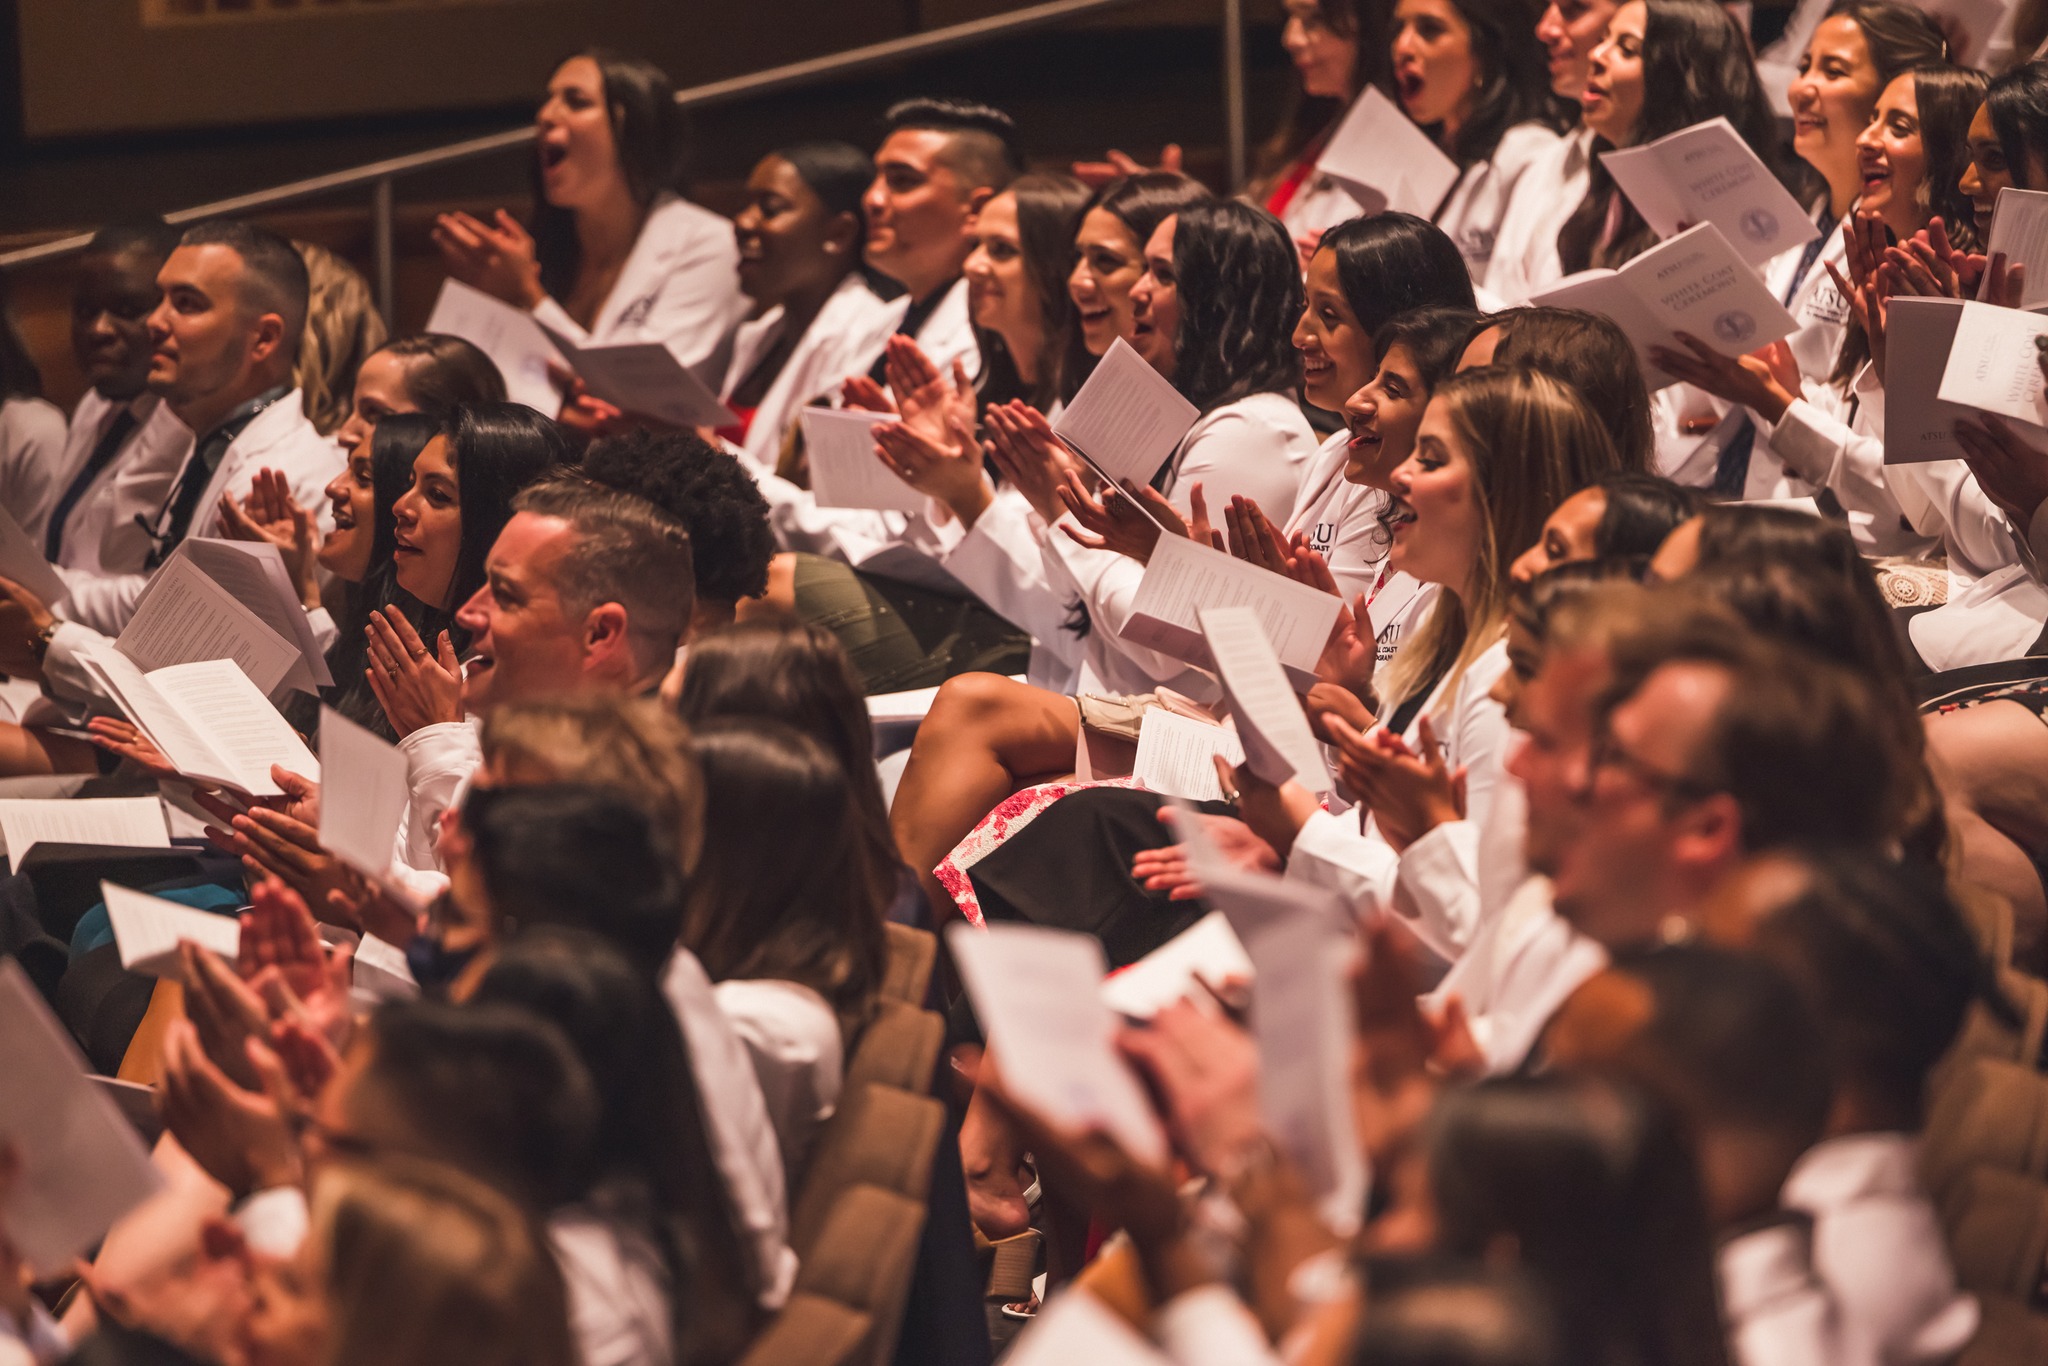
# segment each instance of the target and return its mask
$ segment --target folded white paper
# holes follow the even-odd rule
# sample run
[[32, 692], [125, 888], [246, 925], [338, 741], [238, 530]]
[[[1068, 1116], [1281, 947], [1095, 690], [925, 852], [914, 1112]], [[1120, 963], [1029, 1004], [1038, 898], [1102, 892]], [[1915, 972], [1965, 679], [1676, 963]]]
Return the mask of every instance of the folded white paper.
[[5, 577], [31, 592], [47, 606], [54, 608], [68, 596], [68, 590], [61, 577], [45, 558], [43, 547], [30, 537], [5, 508], [0, 508], [0, 577]]
[[897, 420], [894, 414], [858, 410], [806, 407], [798, 414], [804, 438], [812, 494], [818, 506], [918, 513], [926, 507], [926, 497], [897, 476], [877, 455], [872, 430], [878, 423]]
[[1600, 157], [1621, 190], [1659, 237], [1670, 238], [1697, 223], [1713, 222], [1745, 261], [1758, 268], [1781, 252], [1812, 240], [1820, 234], [1817, 224], [1723, 116], [1717, 117], [1639, 146], [1605, 152]]
[[1212, 759], [1220, 754], [1234, 767], [1244, 761], [1244, 751], [1236, 734], [1226, 727], [1152, 707], [1143, 713], [1132, 773], [1149, 791], [1199, 801], [1221, 801], [1224, 795]]
[[0, 1135], [18, 1151], [23, 1168], [0, 1209], [0, 1225], [39, 1279], [61, 1274], [117, 1220], [160, 1188], [162, 1180], [136, 1131], [111, 1099], [90, 1083], [87, 1062], [15, 960], [0, 960]]
[[[2031, 310], [2048, 305], [2048, 193], [2008, 187], [1998, 191], [1986, 252], [1987, 257], [2003, 254], [2009, 264], [2026, 268], [2020, 307]], [[1980, 299], [1989, 289], [1991, 281], [1988, 269], [1980, 281]]]
[[153, 977], [182, 978], [178, 946], [187, 941], [232, 961], [238, 955], [240, 926], [237, 917], [200, 910], [102, 880], [101, 888], [123, 967]]
[[189, 559], [173, 556], [153, 576], [134, 613], [113, 645], [144, 672], [205, 660], [228, 660], [238, 667], [262, 695], [272, 695], [304, 664], [299, 649]]
[[1101, 999], [1105, 962], [1100, 942], [1087, 935], [1022, 924], [993, 923], [983, 930], [957, 923], [947, 931], [948, 944], [988, 1040], [1004, 1087], [1023, 1105], [1058, 1126], [1104, 1131], [1140, 1161], [1163, 1162], [1168, 1149], [1163, 1129], [1136, 1075], [1114, 1049], [1115, 1017]]
[[276, 796], [281, 792], [269, 774], [272, 764], [317, 781], [320, 766], [302, 740], [241, 669], [229, 660], [199, 661], [144, 673], [121, 650], [96, 642], [80, 653], [85, 669], [183, 777], [222, 784], [253, 796]]
[[1253, 609], [1282, 665], [1303, 688], [1315, 682], [1314, 669], [1342, 607], [1340, 599], [1187, 538], [1161, 535], [1132, 600], [1132, 614], [1118, 633], [1125, 639], [1206, 669], [1215, 667], [1197, 615], [1203, 608], [1242, 607]]
[[162, 805], [154, 795], [134, 798], [0, 799], [0, 835], [4, 835], [7, 855], [16, 867], [33, 846], [43, 842], [150, 848], [169, 848], [169, 837]]
[[451, 278], [445, 282], [424, 330], [459, 337], [478, 347], [496, 364], [505, 382], [508, 398], [551, 417], [561, 410], [562, 390], [549, 376], [549, 363], [563, 364], [560, 357], [532, 315]]
[[1349, 1082], [1352, 1051], [1352, 1003], [1348, 980], [1354, 949], [1352, 918], [1342, 903], [1327, 890], [1261, 873], [1213, 865], [1204, 872], [1204, 897], [1228, 919], [1253, 966], [1251, 1024], [1260, 1059], [1259, 1093], [1262, 1118], [1277, 1144], [1293, 1159], [1327, 1218], [1339, 1229], [1355, 1228], [1362, 1213], [1365, 1173], [1351, 1108]]
[[1645, 381], [1653, 390], [1678, 382], [1650, 360], [1649, 349], [1656, 345], [1685, 354], [1674, 333], [1683, 330], [1716, 352], [1730, 357], [1746, 354], [1787, 336], [1797, 328], [1793, 318], [1712, 222], [1702, 223], [1642, 254], [1617, 271], [1598, 269], [1576, 273], [1529, 300], [1532, 304], [1583, 309], [1609, 316], [1634, 344]]
[[1259, 614], [1248, 607], [1200, 608], [1198, 618], [1252, 772], [1263, 781], [1277, 785], [1296, 780], [1315, 793], [1332, 789], [1326, 765], [1298, 697], [1270, 642]]
[[2035, 338], [2048, 335], [2048, 316], [1979, 302], [1964, 303], [1938, 391], [1941, 401], [1976, 408], [2038, 427], [2048, 427], [2048, 403], [2044, 397]]
[[174, 554], [185, 556], [278, 634], [297, 646], [301, 660], [284, 679], [288, 685], [310, 694], [335, 683], [311, 623], [276, 545], [211, 538], [186, 538]]
[[1147, 485], [1167, 462], [1199, 417], [1199, 409], [1120, 337], [1114, 341], [1074, 397], [1051, 424], [1055, 434], [1112, 484]]
[[1369, 85], [1347, 112], [1318, 160], [1317, 170], [1340, 182], [1367, 215], [1393, 210], [1430, 218], [1459, 181], [1460, 169], [1400, 107]]
[[644, 415], [684, 428], [727, 426], [737, 421], [736, 415], [665, 344], [648, 342], [596, 346], [579, 344], [560, 332], [540, 323], [541, 330], [583, 382], [590, 394], [629, 413]]
[[380, 879], [389, 872], [397, 837], [410, 797], [407, 760], [403, 753], [374, 733], [323, 706], [319, 733], [321, 788], [318, 838], [321, 845], [367, 876]]
[[1250, 984], [1255, 968], [1225, 915], [1214, 910], [1145, 956], [1110, 975], [1103, 983], [1101, 997], [1113, 1012], [1132, 1019], [1147, 1020], [1164, 1008], [1184, 999], [1201, 1003], [1228, 987]]
[[1045, 1302], [1004, 1356], [1007, 1366], [1073, 1366], [1081, 1361], [1091, 1366], [1172, 1366], [1172, 1360], [1087, 1289], [1075, 1286], [1061, 1291]]

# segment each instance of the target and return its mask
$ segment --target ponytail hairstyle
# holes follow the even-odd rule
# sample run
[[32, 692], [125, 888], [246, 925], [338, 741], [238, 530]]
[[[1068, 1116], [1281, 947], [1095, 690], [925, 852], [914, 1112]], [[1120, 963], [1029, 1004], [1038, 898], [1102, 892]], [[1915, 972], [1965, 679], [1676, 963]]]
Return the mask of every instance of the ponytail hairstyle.
[[1442, 404], [1475, 469], [1474, 492], [1487, 529], [1467, 594], [1441, 592], [1429, 617], [1389, 663], [1380, 699], [1388, 711], [1418, 692], [1439, 685], [1449, 687], [1502, 633], [1512, 589], [1509, 568], [1516, 554], [1539, 539], [1544, 521], [1561, 501], [1621, 464], [1606, 429], [1582, 397], [1560, 381], [1530, 368], [1492, 366], [1451, 376], [1434, 390], [1430, 406]]
[[[1648, 0], [1642, 54], [1645, 101], [1630, 143], [1636, 146], [1716, 117], [1727, 117], [1740, 137], [1788, 188], [1796, 185], [1783, 157], [1775, 116], [1759, 80], [1746, 35], [1716, 0]], [[1559, 233], [1560, 258], [1567, 275], [1596, 266], [1618, 267], [1656, 243], [1657, 236], [1620, 191], [1598, 154], [1612, 146], [1603, 138], [1595, 138], [1587, 196]], [[1607, 230], [1619, 196], [1618, 215], [1611, 235]]]

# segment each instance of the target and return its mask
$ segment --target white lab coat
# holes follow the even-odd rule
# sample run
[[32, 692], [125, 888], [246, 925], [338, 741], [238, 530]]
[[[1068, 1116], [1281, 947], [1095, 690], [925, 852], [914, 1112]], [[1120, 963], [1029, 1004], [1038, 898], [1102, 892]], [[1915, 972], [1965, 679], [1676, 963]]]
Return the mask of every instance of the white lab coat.
[[1974, 1297], [1958, 1289], [1941, 1222], [1918, 1177], [1920, 1144], [1916, 1134], [1876, 1131], [1823, 1140], [1802, 1155], [1783, 1185], [1782, 1203], [1813, 1218], [1812, 1262], [1838, 1307], [1845, 1360], [1879, 1362], [1889, 1366], [1918, 1366], [1951, 1360], [1976, 1332], [1980, 1309]]
[[1493, 258], [1516, 186], [1534, 169], [1548, 168], [1554, 159], [1554, 149], [1566, 143], [1550, 128], [1534, 121], [1507, 128], [1489, 159], [1463, 167], [1453, 190], [1434, 220], [1459, 249], [1476, 286], [1486, 287]]
[[[1233, 496], [1245, 496], [1269, 511], [1293, 507], [1303, 472], [1317, 445], [1313, 433], [1292, 396], [1266, 391], [1218, 407], [1200, 417], [1175, 450], [1162, 492], [1183, 516], [1188, 516], [1190, 491], [1196, 483], [1203, 486], [1206, 505], [1217, 518]], [[1079, 544], [1059, 526], [1079, 526], [1068, 515], [1042, 539], [1048, 583], [1087, 608], [1090, 624], [1078, 686], [1088, 692], [1135, 694], [1151, 691], [1162, 684], [1206, 701], [1219, 695], [1215, 680], [1179, 660], [1121, 640], [1145, 566], [1115, 551], [1090, 549]]]
[[1607, 965], [1606, 951], [1596, 942], [1577, 932], [1554, 910], [1550, 881], [1542, 876], [1530, 876], [1497, 911], [1483, 904], [1481, 923], [1469, 946], [1431, 995], [1438, 1007], [1458, 997], [1491, 1076], [1511, 1074], [1524, 1064], [1550, 1019], [1577, 988]]
[[1787, 1219], [1742, 1233], [1722, 1243], [1716, 1254], [1716, 1271], [1732, 1366], [1876, 1366], [1844, 1354], [1839, 1309], [1813, 1267], [1811, 1230], [1803, 1220]]
[[[227, 448], [204, 491], [186, 534], [194, 537], [219, 536], [222, 529], [219, 507], [222, 496], [246, 497], [257, 471], [270, 468], [285, 475], [292, 498], [301, 506], [313, 510], [322, 533], [331, 528], [331, 508], [322, 491], [344, 464], [340, 446], [318, 432], [304, 415], [301, 394], [295, 388], [262, 410]], [[77, 658], [77, 651], [96, 637], [116, 637], [130, 619], [150, 578], [146, 572], [100, 575], [59, 567], [70, 596], [56, 611], [63, 622], [53, 635], [44, 663], [45, 678], [55, 696], [79, 699], [92, 695], [93, 687]], [[193, 457], [190, 436], [180, 470]], [[159, 521], [169, 510], [160, 503], [152, 518]]]
[[1467, 769], [1467, 818], [1438, 826], [1399, 852], [1381, 836], [1368, 812], [1362, 830], [1358, 811], [1312, 813], [1295, 838], [1284, 875], [1337, 892], [1363, 917], [1392, 913], [1444, 964], [1457, 962], [1481, 926], [1481, 879], [1519, 880], [1520, 849], [1511, 852], [1514, 868], [1482, 868], [1482, 833], [1495, 819], [1506, 776], [1500, 764], [1509, 729], [1503, 708], [1488, 693], [1509, 664], [1504, 639], [1489, 646], [1458, 678], [1439, 683], [1402, 738], [1419, 751], [1419, 726], [1426, 715], [1443, 747], [1447, 767]]
[[[1850, 317], [1850, 307], [1826, 268], [1831, 264], [1846, 276], [1846, 244], [1839, 224], [1828, 233], [1826, 241], [1787, 305], [1798, 327], [1786, 341], [1799, 367], [1804, 398], [1839, 417], [1847, 411], [1842, 392], [1828, 380], [1836, 366]], [[1787, 468], [1765, 437], [1766, 424], [1759, 422], [1742, 497], [1747, 500], [1805, 497], [1815, 493], [1814, 485]], [[1764, 280], [1775, 296], [1782, 299], [1793, 287], [1792, 277], [1805, 250], [1804, 246], [1781, 253], [1765, 265]]]
[[750, 1055], [725, 1012], [701, 963], [687, 949], [677, 948], [663, 974], [662, 991], [680, 1025], [690, 1057], [715, 1162], [731, 1198], [749, 1260], [749, 1280], [763, 1309], [778, 1309], [787, 1298], [797, 1271], [797, 1257], [788, 1244], [788, 1185], [776, 1131], [769, 1115]]
[[42, 541], [48, 513], [63, 488], [54, 482], [61, 469], [68, 432], [63, 411], [41, 398], [15, 397], [0, 401], [0, 505], [38, 544]]
[[[847, 377], [867, 371], [904, 315], [906, 302], [881, 300], [858, 270], [844, 278], [802, 335], [755, 410], [739, 454], [758, 470], [773, 474], [789, 427], [802, 408], [820, 396], [832, 394]], [[720, 396], [728, 399], [780, 333], [784, 312], [779, 305], [758, 318], [741, 322], [734, 333], [732, 353]]]
[[1553, 286], [1566, 275], [1557, 248], [1558, 233], [1586, 196], [1590, 181], [1592, 130], [1581, 128], [1544, 146], [1516, 180], [1498, 223], [1484, 281], [1486, 289], [1510, 306], [1524, 303], [1534, 294]]
[[1766, 439], [1786, 470], [1815, 486], [1830, 489], [1847, 514], [1859, 549], [1866, 555], [1923, 557], [1937, 548], [1940, 533], [1921, 531], [1906, 517], [1882, 460], [1883, 390], [1868, 364], [1845, 395], [1830, 388], [1794, 402], [1775, 425], [1758, 421], [1759, 440]]
[[780, 1148], [785, 1178], [793, 1191], [801, 1182], [817, 1132], [835, 1111], [843, 1080], [843, 1044], [836, 1016], [824, 998], [808, 987], [787, 980], [759, 979], [719, 981], [713, 989], [718, 1005], [749, 1054]]
[[747, 303], [738, 283], [738, 250], [730, 220], [667, 191], [657, 196], [614, 285], [598, 311], [593, 326], [586, 330], [554, 298], [545, 298], [533, 311], [535, 318], [584, 346], [656, 341], [669, 347], [685, 365], [706, 359], [746, 313]]
[[580, 1366], [669, 1366], [673, 1359], [673, 1285], [669, 1269], [658, 1247], [639, 1224], [582, 1204], [557, 1209], [545, 1220], [548, 1243], [561, 1272]]
[[[96, 477], [68, 515], [58, 566], [89, 575], [127, 575], [143, 571], [153, 544], [137, 518], [152, 519], [169, 496], [173, 482], [192, 448], [193, 435], [158, 396], [146, 393], [125, 405], [137, 422], [113, 459]], [[61, 470], [52, 495], [52, 504], [86, 463], [120, 406], [89, 389], [72, 414]]]

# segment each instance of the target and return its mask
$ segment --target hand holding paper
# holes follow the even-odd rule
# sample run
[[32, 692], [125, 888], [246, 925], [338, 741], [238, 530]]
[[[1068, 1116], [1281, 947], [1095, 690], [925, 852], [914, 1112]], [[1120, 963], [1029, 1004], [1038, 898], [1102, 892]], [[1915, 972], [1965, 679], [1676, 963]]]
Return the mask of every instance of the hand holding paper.
[[996, 923], [983, 930], [956, 923], [946, 938], [998, 1062], [1005, 1089], [1020, 1103], [1051, 1122], [1070, 1129], [1101, 1129], [1141, 1162], [1163, 1162], [1167, 1149], [1165, 1136], [1137, 1078], [1114, 1050], [1115, 1020], [1101, 998], [1105, 962], [1100, 944], [1090, 936], [1026, 925]]
[[799, 414], [810, 473], [811, 492], [818, 506], [913, 513], [925, 510], [926, 498], [890, 470], [875, 454], [874, 426], [896, 420], [896, 414], [861, 410], [806, 407]]

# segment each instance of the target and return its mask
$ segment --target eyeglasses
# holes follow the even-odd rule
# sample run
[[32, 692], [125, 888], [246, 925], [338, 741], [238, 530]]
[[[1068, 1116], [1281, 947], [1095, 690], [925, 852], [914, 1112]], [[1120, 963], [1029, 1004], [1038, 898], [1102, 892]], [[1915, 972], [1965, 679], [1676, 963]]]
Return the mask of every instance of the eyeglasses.
[[1701, 801], [1721, 790], [1716, 786], [1694, 776], [1669, 773], [1624, 749], [1610, 732], [1604, 731], [1596, 737], [1591, 754], [1591, 768], [1595, 775], [1604, 768], [1626, 773], [1643, 787], [1681, 801]]

